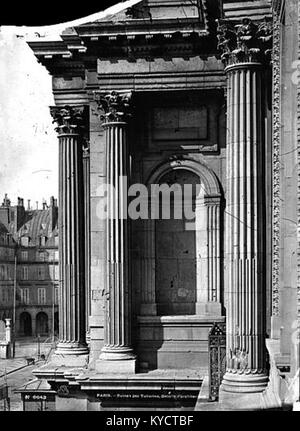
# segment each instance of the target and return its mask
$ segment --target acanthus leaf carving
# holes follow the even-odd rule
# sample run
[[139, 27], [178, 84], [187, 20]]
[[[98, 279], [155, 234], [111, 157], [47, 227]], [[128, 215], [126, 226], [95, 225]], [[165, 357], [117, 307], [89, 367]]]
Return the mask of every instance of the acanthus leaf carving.
[[86, 130], [87, 122], [87, 111], [85, 106], [72, 106], [67, 105], [60, 107], [58, 106], [50, 107], [50, 113], [53, 119], [53, 123], [57, 123], [56, 131], [60, 134], [81, 134], [83, 135]]
[[105, 123], [118, 122], [127, 122], [129, 118], [132, 114], [131, 109], [131, 103], [132, 93], [128, 92], [124, 93], [115, 91], [108, 92], [94, 91], [94, 98], [97, 103], [100, 110], [105, 113], [100, 115], [100, 119]]
[[241, 23], [237, 24], [224, 20], [217, 20], [218, 28], [217, 26], [218, 49], [222, 51], [221, 60], [227, 65], [245, 62], [263, 62], [270, 58], [272, 46], [273, 26], [271, 21], [266, 18], [262, 23], [258, 24], [254, 23], [250, 18], [244, 18]]

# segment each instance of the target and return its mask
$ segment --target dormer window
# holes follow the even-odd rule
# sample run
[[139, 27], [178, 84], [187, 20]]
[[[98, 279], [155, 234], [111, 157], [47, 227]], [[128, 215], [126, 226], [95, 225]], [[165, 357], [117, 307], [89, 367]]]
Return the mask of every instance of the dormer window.
[[27, 236], [22, 236], [21, 239], [21, 245], [27, 247], [28, 247], [29, 243], [29, 237]]
[[43, 235], [43, 236], [40, 237], [40, 246], [45, 246], [46, 245], [47, 237]]

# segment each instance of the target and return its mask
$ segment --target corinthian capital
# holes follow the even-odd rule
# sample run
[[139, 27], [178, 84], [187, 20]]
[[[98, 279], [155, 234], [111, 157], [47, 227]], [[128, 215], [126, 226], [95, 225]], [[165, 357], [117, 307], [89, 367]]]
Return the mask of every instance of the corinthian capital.
[[250, 62], [265, 62], [267, 58], [270, 54], [272, 49], [273, 23], [266, 18], [262, 23], [256, 24], [249, 18], [244, 18], [241, 23], [235, 25], [230, 22], [223, 20], [218, 20], [217, 36], [218, 38], [218, 47], [222, 52], [221, 58], [226, 65], [232, 65], [237, 63]]
[[128, 92], [124, 93], [113, 91], [106, 93], [100, 91], [94, 91], [94, 97], [100, 110], [104, 112], [100, 117], [105, 123], [116, 122], [126, 122], [131, 114], [131, 101], [132, 93]]
[[85, 106], [71, 106], [67, 105], [62, 107], [50, 107], [50, 113], [53, 118], [53, 122], [57, 123], [56, 131], [60, 134], [82, 134], [85, 132], [87, 123], [87, 110]]

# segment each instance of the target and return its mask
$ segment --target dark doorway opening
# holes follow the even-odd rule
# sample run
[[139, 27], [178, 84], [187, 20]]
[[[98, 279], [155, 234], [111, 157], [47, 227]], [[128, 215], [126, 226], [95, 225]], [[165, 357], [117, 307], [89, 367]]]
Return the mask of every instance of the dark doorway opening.
[[31, 336], [32, 334], [32, 322], [31, 315], [27, 312], [22, 312], [20, 316], [20, 335], [25, 336]]

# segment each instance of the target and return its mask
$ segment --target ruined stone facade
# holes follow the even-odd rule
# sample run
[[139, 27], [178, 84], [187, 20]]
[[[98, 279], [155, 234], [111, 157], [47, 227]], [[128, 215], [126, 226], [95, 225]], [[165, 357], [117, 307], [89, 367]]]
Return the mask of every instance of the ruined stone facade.
[[[59, 170], [61, 301], [60, 341], [52, 361], [36, 371], [37, 376], [48, 379], [57, 392], [57, 409], [112, 409], [124, 405], [116, 399], [109, 402], [101, 391], [157, 391], [162, 382], [175, 390], [202, 389], [209, 370], [208, 334], [215, 322], [226, 322], [226, 371], [220, 389], [220, 404], [238, 408], [278, 407], [285, 403], [293, 404], [299, 397], [295, 378], [299, 363], [297, 336], [297, 174], [297, 85], [292, 64], [298, 57], [298, 21], [288, 21], [298, 14], [296, 2], [244, 1], [172, 1], [145, 0], [124, 2], [117, 13], [99, 13], [99, 19], [66, 29], [53, 41], [35, 40], [29, 43], [37, 58], [51, 72], [56, 106], [51, 108], [59, 139]], [[190, 196], [195, 218], [129, 218], [126, 210], [135, 196], [131, 187], [138, 183], [150, 191], [152, 185], [199, 185], [201, 193]], [[101, 218], [105, 183], [114, 186], [105, 196], [108, 219]], [[292, 394], [282, 389], [283, 379], [292, 389]], [[148, 198], [139, 201], [140, 207], [152, 205]], [[183, 204], [173, 195], [174, 210]]]

